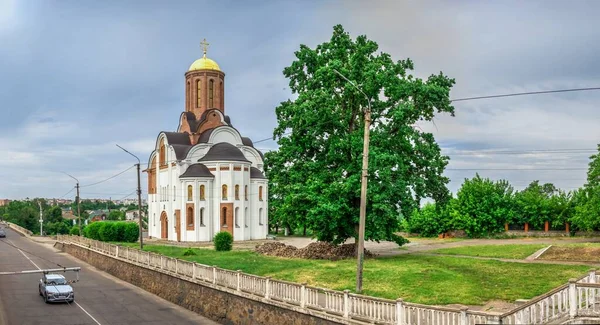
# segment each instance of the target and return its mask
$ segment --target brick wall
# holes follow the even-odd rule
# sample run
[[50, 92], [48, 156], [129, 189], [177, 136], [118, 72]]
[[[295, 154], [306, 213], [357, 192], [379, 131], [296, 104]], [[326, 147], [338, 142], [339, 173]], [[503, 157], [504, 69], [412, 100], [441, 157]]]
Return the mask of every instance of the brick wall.
[[114, 276], [139, 287], [164, 299], [223, 324], [283, 324], [298, 325], [302, 324], [313, 325], [331, 325], [340, 323], [313, 315], [299, 312], [267, 303], [233, 294], [179, 278], [162, 272], [143, 267], [120, 260], [80, 247], [76, 245], [57, 243], [56, 247], [93, 266]]

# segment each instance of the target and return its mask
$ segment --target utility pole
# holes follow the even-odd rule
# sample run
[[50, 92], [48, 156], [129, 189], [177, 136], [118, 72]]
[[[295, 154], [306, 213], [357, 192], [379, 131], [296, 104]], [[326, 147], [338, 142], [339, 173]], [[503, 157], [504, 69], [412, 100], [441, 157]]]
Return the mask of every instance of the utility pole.
[[43, 236], [43, 214], [41, 201], [38, 201], [38, 203], [40, 210], [40, 220], [39, 218], [40, 226], [40, 236]]
[[371, 113], [371, 99], [353, 82], [343, 75], [338, 71], [334, 69], [335, 72], [353, 86], [364, 95], [367, 100], [368, 107], [364, 112], [364, 118], [365, 122], [364, 131], [363, 156], [362, 163], [361, 188], [360, 207], [359, 232], [359, 237], [357, 245], [357, 264], [356, 287], [357, 294], [362, 292], [364, 252], [364, 241], [366, 217], [367, 190], [368, 178], [368, 166], [369, 144], [370, 131]]
[[139, 158], [133, 154], [117, 144], [116, 145], [116, 146], [137, 159], [138, 163], [136, 164], [137, 168], [137, 184], [138, 206], [138, 212], [139, 228], [140, 250], [143, 250], [143, 226], [142, 211], [141, 196], [140, 165], [141, 163]]
[[78, 220], [79, 236], [82, 236], [81, 224], [80, 205], [80, 192], [79, 190], [80, 188], [78, 179], [74, 177], [73, 176], [63, 172], [63, 173], [72, 178], [77, 182], [76, 185], [76, 198], [77, 210]]

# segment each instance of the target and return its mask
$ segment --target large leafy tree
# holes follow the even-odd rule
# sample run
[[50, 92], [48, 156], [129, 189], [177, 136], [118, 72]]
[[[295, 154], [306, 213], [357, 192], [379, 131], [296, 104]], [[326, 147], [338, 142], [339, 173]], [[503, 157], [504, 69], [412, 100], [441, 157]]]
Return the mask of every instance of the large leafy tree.
[[297, 219], [312, 230], [317, 239], [337, 243], [357, 235], [359, 214], [364, 115], [368, 100], [355, 86], [337, 74], [334, 68], [359, 87], [370, 100], [372, 108], [372, 121], [370, 142], [368, 200], [365, 239], [370, 240], [394, 240], [400, 215], [410, 215], [422, 198], [430, 197], [438, 201], [448, 200], [449, 194], [446, 185], [450, 180], [442, 175], [449, 158], [443, 155], [432, 134], [423, 131], [414, 125], [420, 121], [431, 121], [436, 113], [455, 113], [448, 96], [455, 81], [440, 73], [423, 80], [409, 74], [415, 67], [410, 59], [394, 61], [388, 53], [378, 52], [378, 44], [362, 35], [353, 40], [341, 25], [336, 25], [330, 41], [319, 45], [314, 49], [301, 45], [292, 64], [284, 69], [290, 88], [297, 98], [283, 102], [276, 109], [278, 124], [273, 136], [278, 140], [279, 150], [267, 156], [268, 176], [273, 183], [271, 192], [276, 216], [286, 215]]

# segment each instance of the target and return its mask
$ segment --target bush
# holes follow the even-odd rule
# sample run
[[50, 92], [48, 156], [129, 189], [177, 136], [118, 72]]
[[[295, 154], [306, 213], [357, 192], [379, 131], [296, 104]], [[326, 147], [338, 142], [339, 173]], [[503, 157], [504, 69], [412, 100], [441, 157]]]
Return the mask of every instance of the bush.
[[192, 256], [197, 255], [192, 248], [188, 248], [185, 252], [184, 250], [183, 256]]
[[85, 237], [95, 240], [100, 240], [99, 230], [102, 225], [104, 224], [104, 222], [96, 221], [98, 222], [93, 222], [88, 225], [85, 229], [84, 233]]
[[450, 217], [446, 210], [431, 203], [426, 203], [420, 210], [416, 208], [407, 223], [408, 232], [418, 234], [422, 237], [435, 237], [442, 233], [450, 230]]
[[217, 233], [214, 238], [214, 242], [215, 250], [218, 251], [230, 251], [232, 248], [233, 238], [231, 234], [228, 232], [222, 231], [218, 233]]
[[130, 222], [119, 222], [119, 223], [124, 225], [124, 230], [123, 234], [122, 241], [129, 242], [137, 242], [139, 238], [139, 228], [138, 224]]
[[[78, 236], [79, 234], [79, 227], [77, 225], [73, 225], [75, 226], [72, 226], [69, 232], [70, 235], [73, 235]], [[82, 227], [82, 234], [86, 235], [85, 234], [85, 227]]]
[[105, 241], [118, 241], [117, 234], [117, 230], [114, 223], [112, 222], [102, 222], [100, 228], [98, 232], [100, 237], [100, 240]]

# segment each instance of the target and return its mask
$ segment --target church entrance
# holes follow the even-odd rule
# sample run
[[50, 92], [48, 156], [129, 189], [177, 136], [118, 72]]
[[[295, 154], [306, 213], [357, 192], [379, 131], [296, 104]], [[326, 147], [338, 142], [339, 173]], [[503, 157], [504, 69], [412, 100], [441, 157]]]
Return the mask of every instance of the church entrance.
[[167, 215], [165, 211], [164, 210], [161, 214], [160, 218], [161, 230], [161, 239], [168, 239], [168, 224]]

